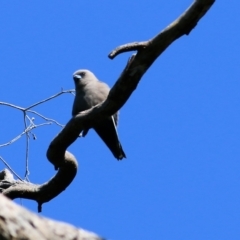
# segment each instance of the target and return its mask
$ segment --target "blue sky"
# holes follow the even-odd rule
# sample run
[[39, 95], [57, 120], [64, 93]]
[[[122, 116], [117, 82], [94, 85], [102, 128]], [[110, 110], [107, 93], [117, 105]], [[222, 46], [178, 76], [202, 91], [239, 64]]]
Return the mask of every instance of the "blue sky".
[[[240, 22], [239, 13], [240, 3], [236, 0], [229, 1], [218, 1], [190, 34], [179, 39], [164, 52], [143, 77], [137, 89], [121, 110], [119, 128], [119, 136], [128, 159], [118, 162], [95, 133], [91, 130], [86, 138], [77, 140], [69, 149], [77, 158], [80, 166], [76, 177], [71, 185], [59, 196], [43, 206], [43, 216], [62, 221], [93, 231], [111, 240], [128, 240], [139, 239], [210, 240], [239, 239], [240, 231], [240, 146], [240, 94], [239, 45], [240, 39], [239, 28]], [[130, 2], [125, 0], [105, 1], [42, 1], [36, 0], [20, 2], [4, 1], [0, 2], [0, 49], [1, 67], [0, 100], [25, 107], [59, 92], [62, 88], [66, 90], [74, 88], [72, 74], [75, 70], [85, 68], [94, 72], [98, 78], [112, 86], [124, 67], [128, 58], [133, 53], [125, 53], [112, 60], [107, 59], [108, 53], [117, 46], [130, 42], [147, 40], [153, 37], [179, 16], [193, 2], [188, 0], [176, 1], [143, 0]], [[61, 129], [57, 126], [53, 125], [39, 128], [33, 131], [38, 140], [30, 140], [30, 180], [35, 183], [44, 183], [55, 174], [53, 167], [46, 159], [46, 151], [51, 141]], [[73, 95], [67, 94], [35, 108], [35, 110], [47, 117], [52, 118], [64, 124], [70, 119], [73, 99]], [[23, 131], [23, 118], [21, 112], [1, 105], [1, 125], [0, 144], [7, 142]], [[14, 169], [22, 177], [25, 171], [25, 137], [10, 146], [0, 149], [0, 154]], [[18, 203], [36, 212], [37, 203], [26, 200], [17, 200]], [[40, 124], [43, 120], [36, 118], [35, 123]]]

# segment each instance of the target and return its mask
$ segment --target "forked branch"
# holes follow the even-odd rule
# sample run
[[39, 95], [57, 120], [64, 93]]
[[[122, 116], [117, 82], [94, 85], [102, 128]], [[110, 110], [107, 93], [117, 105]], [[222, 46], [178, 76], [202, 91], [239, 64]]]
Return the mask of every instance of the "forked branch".
[[51, 143], [47, 151], [47, 158], [59, 172], [54, 178], [47, 183], [39, 186], [24, 189], [27, 193], [23, 195], [24, 187], [20, 189], [19, 185], [17, 186], [13, 186], [3, 191], [3, 194], [13, 199], [19, 197], [24, 198], [24, 197], [35, 200], [41, 204], [50, 200], [66, 188], [72, 181], [76, 173], [77, 164], [73, 155], [66, 151], [69, 146], [78, 138], [80, 132], [85, 128], [93, 126], [95, 122], [112, 115], [120, 109], [127, 101], [137, 86], [144, 74], [152, 64], [170, 44], [180, 37], [191, 32], [198, 22], [206, 13], [208, 11], [215, 1], [213, 0], [196, 0], [181, 16], [156, 36], [148, 41], [138, 43], [128, 44], [119, 47], [110, 53], [110, 58], [113, 58], [119, 54], [128, 51], [136, 50], [138, 52], [131, 57], [122, 73], [111, 90], [106, 101], [86, 111], [80, 113], [70, 120], [65, 127]]

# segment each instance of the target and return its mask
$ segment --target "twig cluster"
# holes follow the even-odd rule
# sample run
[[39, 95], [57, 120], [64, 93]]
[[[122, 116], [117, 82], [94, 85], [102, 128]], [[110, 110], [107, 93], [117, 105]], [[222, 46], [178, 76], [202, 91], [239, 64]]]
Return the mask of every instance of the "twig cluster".
[[[29, 148], [30, 134], [35, 141], [37, 139], [36, 135], [31, 131], [34, 129], [44, 126], [48, 125], [55, 124], [60, 127], [63, 128], [64, 126], [54, 119], [48, 118], [36, 111], [32, 110], [35, 107], [42, 104], [47, 102], [63, 94], [68, 93], [75, 95], [74, 94], [75, 90], [61, 90], [60, 92], [54, 95], [40, 101], [29, 106], [25, 108], [12, 104], [4, 102], [0, 102], [0, 105], [10, 107], [23, 112], [24, 129], [23, 132], [18, 135], [6, 143], [0, 144], [0, 148], [8, 146], [12, 144], [18, 140], [23, 136], [25, 135], [26, 137], [26, 144], [25, 165], [25, 172], [24, 179], [28, 181], [29, 181], [28, 177], [30, 173], [28, 165], [29, 157]], [[46, 122], [39, 124], [35, 124], [34, 122], [35, 118], [33, 116], [32, 118], [28, 115], [29, 113], [34, 114], [44, 120]], [[0, 155], [0, 159], [11, 172], [20, 180], [22, 180], [10, 166]]]

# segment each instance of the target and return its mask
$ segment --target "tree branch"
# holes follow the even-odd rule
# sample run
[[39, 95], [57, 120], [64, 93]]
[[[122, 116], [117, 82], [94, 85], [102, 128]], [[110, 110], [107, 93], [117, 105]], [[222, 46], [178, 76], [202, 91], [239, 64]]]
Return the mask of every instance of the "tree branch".
[[43, 203], [49, 201], [56, 196], [70, 184], [76, 174], [77, 168], [77, 162], [73, 155], [66, 151], [69, 146], [77, 139], [80, 133], [84, 128], [88, 128], [94, 125], [94, 123], [114, 114], [116, 112], [124, 105], [136, 88], [141, 78], [147, 70], [152, 64], [170, 44], [180, 37], [191, 32], [198, 22], [206, 13], [215, 1], [213, 0], [196, 0], [189, 8], [186, 12], [155, 37], [149, 41], [138, 43], [124, 45], [117, 48], [109, 54], [112, 58], [123, 52], [131, 50], [137, 50], [137, 53], [130, 58], [125, 68], [110, 92], [106, 101], [90, 109], [80, 113], [71, 119], [60, 133], [51, 142], [47, 151], [47, 159], [53, 164], [55, 168], [59, 170], [56, 176], [48, 182], [42, 185], [32, 187], [32, 189], [26, 187], [24, 193], [23, 189], [20, 189], [19, 185], [13, 186], [3, 191], [3, 194], [13, 199], [19, 197], [33, 199], [39, 203], [39, 207]]
[[[49, 201], [58, 195], [67, 188], [74, 178], [77, 172], [78, 165], [76, 160], [74, 156], [70, 153], [66, 151], [63, 155], [59, 156], [58, 161], [59, 159], [58, 169], [59, 169], [56, 175], [46, 183], [40, 185], [31, 183], [24, 181], [10, 181], [11, 185], [7, 188], [2, 191], [3, 195], [4, 195], [11, 199], [22, 198], [34, 200], [38, 203], [38, 211], [41, 212], [42, 208], [42, 204]], [[0, 189], [1, 187], [1, 183], [6, 179], [0, 180]]]
[[130, 51], [134, 51], [146, 48], [148, 44], [147, 40], [146, 42], [138, 42], [130, 43], [123, 45], [122, 45], [118, 47], [109, 54], [108, 57], [111, 59], [115, 58], [115, 57], [121, 53]]

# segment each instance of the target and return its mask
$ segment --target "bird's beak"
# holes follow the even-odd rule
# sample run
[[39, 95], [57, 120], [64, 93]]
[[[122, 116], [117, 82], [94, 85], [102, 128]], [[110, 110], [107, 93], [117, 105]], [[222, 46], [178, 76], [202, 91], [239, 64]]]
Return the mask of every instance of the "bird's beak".
[[79, 75], [73, 75], [74, 82], [75, 81], [80, 80], [82, 77]]

